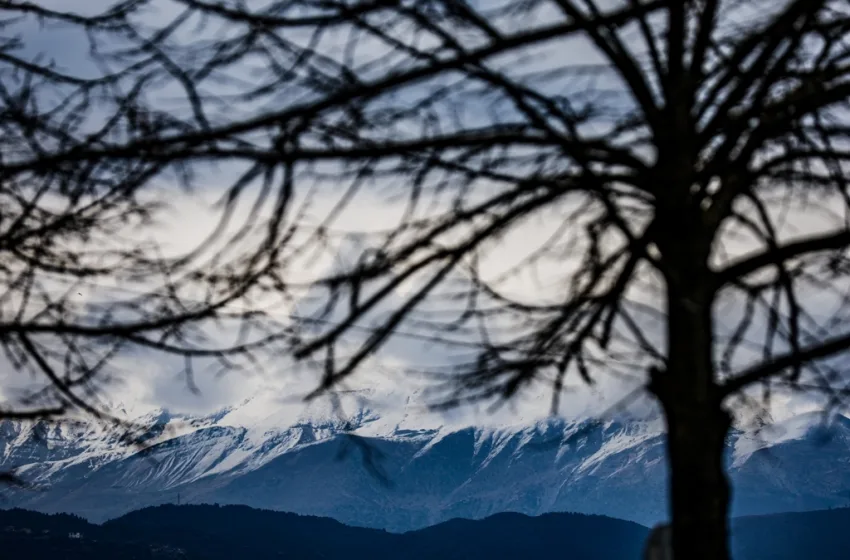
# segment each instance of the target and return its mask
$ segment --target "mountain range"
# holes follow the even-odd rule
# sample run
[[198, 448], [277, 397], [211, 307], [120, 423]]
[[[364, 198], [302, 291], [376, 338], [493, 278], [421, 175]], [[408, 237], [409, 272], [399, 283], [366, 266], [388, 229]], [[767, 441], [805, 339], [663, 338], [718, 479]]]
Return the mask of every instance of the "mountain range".
[[[483, 559], [504, 560], [519, 558], [563, 558], [571, 560], [638, 560], [649, 532], [648, 528], [631, 522], [600, 516], [560, 513], [531, 517], [515, 513], [502, 513], [477, 521], [456, 519], [421, 530], [398, 534], [373, 529], [350, 527], [330, 519], [254, 509], [243, 506], [186, 506], [164, 505], [135, 511], [97, 526], [68, 513], [50, 515], [18, 509], [0, 512], [0, 548], [7, 557], [35, 560], [112, 560], [116, 558], [156, 560], [223, 560], [232, 558], [317, 560], [322, 559], [369, 560]], [[832, 510], [738, 518], [731, 522], [731, 548], [734, 560], [844, 560], [850, 545], [850, 534], [844, 529], [850, 522], [850, 508]]]
[[[571, 421], [555, 418], [489, 427], [446, 424], [424, 426], [404, 406], [387, 415], [362, 403], [342, 417], [328, 405], [316, 405], [295, 412], [254, 399], [211, 415], [179, 415], [160, 410], [140, 415], [138, 422], [147, 426], [144, 448], [120, 442], [121, 433], [87, 422], [30, 423], [7, 420], [0, 423], [0, 471], [13, 471], [32, 487], [6, 489], [4, 505], [45, 512], [70, 512], [98, 523], [144, 507], [170, 503], [241, 504], [257, 508], [333, 518], [348, 525], [400, 532], [423, 528], [455, 518], [479, 519], [507, 511], [533, 515], [564, 511], [611, 516], [649, 526], [666, 519], [664, 437], [658, 422], [613, 421]], [[822, 509], [850, 505], [850, 418], [834, 415], [826, 425], [818, 414], [803, 414], [779, 423], [758, 434], [735, 430], [728, 438], [727, 464], [733, 484], [732, 514], [736, 516]]]

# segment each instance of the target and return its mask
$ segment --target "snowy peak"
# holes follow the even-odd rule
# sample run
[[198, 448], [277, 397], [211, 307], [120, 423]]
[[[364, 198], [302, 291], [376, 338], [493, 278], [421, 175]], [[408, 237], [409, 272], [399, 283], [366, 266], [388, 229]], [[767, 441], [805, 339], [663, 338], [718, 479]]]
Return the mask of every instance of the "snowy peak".
[[[405, 531], [456, 517], [481, 517], [508, 510], [535, 515], [551, 511], [597, 513], [652, 524], [665, 518], [666, 465], [663, 426], [661, 422], [583, 421], [549, 418], [525, 424], [470, 425], [462, 422], [438, 422], [438, 417], [423, 418], [403, 395], [379, 395], [365, 391], [343, 394], [339, 402], [315, 401], [305, 407], [300, 400], [278, 395], [260, 395], [213, 414], [193, 416], [148, 409], [136, 420], [145, 426], [143, 448], [120, 443], [120, 435], [101, 426], [75, 422], [43, 423], [0, 422], [0, 470], [12, 469], [45, 491], [38, 494], [15, 492], [10, 504], [48, 511], [71, 511], [99, 521], [140, 507], [172, 501], [178, 493], [189, 503], [228, 503], [333, 517], [346, 523]], [[839, 466], [850, 464], [850, 419], [836, 415], [825, 428], [817, 415], [800, 415], [756, 434], [733, 432], [730, 436], [731, 474], [736, 483], [734, 511], [743, 514], [844, 505], [850, 498], [850, 471]]]
[[[8, 422], [0, 424], [0, 467], [23, 469], [39, 484], [52, 484], [61, 473], [74, 466], [87, 465], [96, 470], [117, 461], [129, 461], [139, 465], [124, 471], [118, 483], [136, 488], [152, 484], [162, 488], [170, 488], [215, 476], [235, 476], [259, 469], [285, 454], [347, 434], [387, 441], [408, 442], [418, 447], [411, 459], [424, 456], [449, 438], [469, 434], [469, 447], [462, 450], [485, 469], [496, 457], [552, 452], [559, 458], [574, 454], [586, 455], [578, 471], [591, 471], [607, 458], [640, 445], [660, 434], [659, 426], [650, 423], [572, 422], [558, 418], [540, 420], [530, 425], [479, 427], [460, 425], [417, 425], [415, 409], [399, 407], [387, 414], [379, 414], [372, 404], [376, 396], [366, 390], [347, 394], [337, 402], [317, 401], [307, 404], [273, 395], [259, 395], [210, 415], [195, 417], [160, 409], [147, 411], [133, 421], [143, 429], [133, 438], [134, 444], [122, 442], [120, 433], [100, 425], [77, 422], [40, 423], [32, 424]], [[158, 465], [151, 473], [148, 463], [151, 459]]]
[[732, 457], [734, 467], [742, 466], [751, 456], [759, 451], [769, 449], [773, 447], [794, 442], [806, 441], [816, 445], [831, 445], [850, 450], [850, 418], [840, 414], [825, 415], [820, 412], [806, 412], [765, 427], [760, 430], [747, 432], [738, 432], [734, 441]]

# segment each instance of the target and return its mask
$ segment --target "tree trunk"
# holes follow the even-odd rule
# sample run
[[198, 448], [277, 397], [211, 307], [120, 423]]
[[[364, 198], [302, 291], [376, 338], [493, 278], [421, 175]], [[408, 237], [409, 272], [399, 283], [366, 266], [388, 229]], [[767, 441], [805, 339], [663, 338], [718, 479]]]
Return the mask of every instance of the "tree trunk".
[[728, 508], [730, 491], [723, 464], [724, 439], [729, 427], [728, 415], [723, 411], [715, 410], [713, 416], [686, 413], [682, 411], [668, 412], [668, 462], [670, 469], [670, 499], [672, 518], [674, 559], [709, 560], [725, 560], [729, 559], [728, 538]]
[[653, 373], [649, 388], [658, 398], [666, 418], [668, 451], [670, 512], [672, 520], [673, 558], [677, 560], [728, 560], [728, 509], [730, 490], [724, 467], [724, 452], [725, 440], [731, 425], [731, 419], [718, 397], [713, 364], [713, 298], [707, 261], [707, 250], [701, 252], [699, 240], [686, 235], [671, 242], [667, 252], [673, 265], [667, 273], [668, 353], [667, 369]]

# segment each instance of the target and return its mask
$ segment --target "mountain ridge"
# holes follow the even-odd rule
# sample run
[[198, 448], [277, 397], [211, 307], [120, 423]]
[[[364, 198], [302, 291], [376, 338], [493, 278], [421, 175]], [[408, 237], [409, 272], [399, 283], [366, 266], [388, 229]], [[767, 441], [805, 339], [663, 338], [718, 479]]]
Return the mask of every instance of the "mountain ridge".
[[[214, 414], [196, 416], [151, 410], [143, 419], [150, 427], [146, 450], [119, 445], [116, 433], [79, 423], [37, 424], [0, 422], [0, 470], [11, 470], [44, 491], [10, 490], [9, 504], [47, 512], [69, 511], [98, 522], [146, 506], [182, 500], [186, 503], [238, 504], [335, 518], [348, 524], [402, 531], [433, 525], [453, 517], [477, 519], [508, 510], [534, 515], [558, 510], [607, 515], [650, 525], [666, 519], [666, 467], [662, 426], [658, 422], [576, 421], [554, 418], [498, 426], [418, 425], [414, 415], [403, 408], [386, 416], [365, 405], [343, 418], [328, 406], [305, 411], [254, 409], [251, 400]], [[760, 439], [739, 430], [730, 435], [727, 463], [735, 485], [732, 510], [737, 515], [816, 509], [848, 504], [850, 494], [850, 418], [834, 417], [830, 428], [820, 428], [815, 415], [800, 415], [764, 431]], [[834, 435], [831, 441], [820, 443], [823, 430]]]
[[[57, 557], [93, 560], [112, 559], [119, 549], [129, 558], [173, 558], [214, 560], [244, 556], [255, 558], [276, 558], [369, 560], [396, 559], [402, 549], [407, 560], [422, 560], [436, 558], [486, 558], [491, 560], [544, 555], [573, 540], [570, 557], [574, 560], [616, 560], [638, 556], [647, 532], [646, 528], [634, 523], [605, 517], [574, 514], [550, 514], [534, 518], [514, 513], [502, 513], [481, 521], [454, 520], [418, 531], [396, 534], [374, 529], [350, 527], [331, 519], [249, 508], [245, 506], [184, 506], [164, 505], [131, 512], [117, 519], [97, 525], [69, 516], [50, 516], [22, 510], [0, 512], [0, 546], [6, 551], [15, 544], [25, 557], [40, 560]], [[595, 535], [609, 538], [588, 538]], [[84, 550], [87, 554], [73, 555]]]
[[[46, 560], [60, 557], [69, 560], [110, 560], [117, 557], [142, 559], [222, 560], [234, 557], [367, 560], [397, 559], [401, 550], [407, 560], [429, 560], [435, 558], [504, 560], [516, 558], [568, 557], [572, 560], [622, 560], [640, 557], [650, 529], [638, 524], [608, 517], [570, 513], [548, 513], [536, 517], [508, 511], [479, 520], [454, 519], [423, 529], [400, 534], [348, 526], [332, 519], [236, 506], [166, 505], [141, 509], [98, 525], [67, 514], [48, 515], [24, 510], [0, 510], [0, 548], [11, 557], [18, 555], [35, 560]], [[821, 560], [843, 560], [850, 545], [850, 533], [844, 530], [850, 522], [850, 507], [842, 509], [733, 518], [730, 522], [730, 546], [734, 560], [800, 560], [814, 558]]]

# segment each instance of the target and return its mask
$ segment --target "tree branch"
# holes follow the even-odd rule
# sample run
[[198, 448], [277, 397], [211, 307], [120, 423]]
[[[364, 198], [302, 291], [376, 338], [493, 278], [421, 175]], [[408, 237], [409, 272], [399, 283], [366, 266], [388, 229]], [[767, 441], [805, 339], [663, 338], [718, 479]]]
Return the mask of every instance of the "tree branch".
[[735, 260], [724, 268], [716, 272], [716, 284], [717, 290], [765, 267], [777, 264], [802, 255], [810, 253], [845, 248], [850, 242], [850, 229], [827, 234], [809, 237], [793, 241], [774, 249], [767, 250]]
[[850, 334], [846, 334], [803, 349], [798, 352], [790, 352], [776, 357], [770, 360], [749, 368], [728, 379], [719, 386], [720, 399], [741, 390], [754, 383], [766, 380], [773, 376], [777, 375], [790, 368], [802, 366], [808, 362], [832, 356], [850, 348]]
[[[278, 111], [268, 112], [252, 118], [215, 128], [150, 139], [146, 138], [107, 148], [110, 156], [120, 154], [146, 153], [152, 149], [163, 150], [175, 149], [179, 150], [201, 145], [208, 146], [228, 138], [298, 119], [307, 119], [319, 113], [355, 101], [364, 101], [384, 95], [388, 92], [454, 70], [491, 58], [509, 51], [581, 32], [590, 32], [599, 27], [616, 27], [630, 23], [635, 15], [648, 13], [666, 5], [666, 0], [658, 0], [641, 5], [638, 9], [628, 7], [601, 16], [590, 22], [583, 20], [556, 24], [518, 33], [504, 38], [500, 41], [443, 61], [425, 65], [401, 72], [391, 72], [379, 79], [342, 88], [315, 101], [297, 105]], [[79, 147], [38, 158], [38, 165], [49, 166], [64, 162], [76, 161], [80, 151]], [[32, 167], [32, 161], [6, 166], [9, 171], [19, 168], [28, 169]]]

